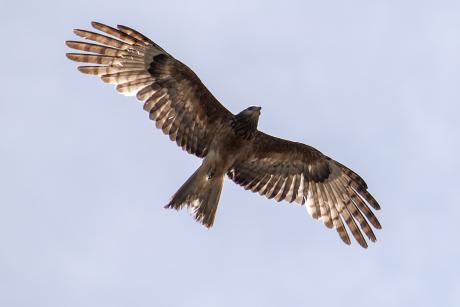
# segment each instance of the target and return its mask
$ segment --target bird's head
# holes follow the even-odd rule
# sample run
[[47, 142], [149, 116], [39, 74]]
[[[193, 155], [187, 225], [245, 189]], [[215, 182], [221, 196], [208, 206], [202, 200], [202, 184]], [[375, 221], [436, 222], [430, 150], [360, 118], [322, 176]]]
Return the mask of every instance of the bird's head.
[[240, 111], [240, 115], [249, 119], [258, 120], [259, 117], [261, 113], [261, 107], [259, 106], [251, 106], [249, 107], [241, 112]]
[[260, 115], [260, 110], [262, 110], [262, 107], [252, 106], [250, 106], [250, 107], [242, 111], [247, 115], [253, 117], [259, 117]]
[[237, 117], [243, 118], [244, 119], [250, 122], [256, 127], [257, 127], [260, 114], [261, 114], [261, 107], [259, 106], [250, 106], [238, 114]]

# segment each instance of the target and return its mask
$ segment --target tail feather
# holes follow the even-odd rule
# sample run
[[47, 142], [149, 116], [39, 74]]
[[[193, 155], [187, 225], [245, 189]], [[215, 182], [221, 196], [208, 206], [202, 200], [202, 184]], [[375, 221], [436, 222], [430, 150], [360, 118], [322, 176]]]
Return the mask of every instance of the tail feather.
[[202, 166], [195, 171], [195, 172], [182, 186], [174, 195], [171, 200], [165, 208], [175, 209], [178, 210], [184, 207], [190, 208], [192, 214], [196, 220], [208, 228], [213, 225], [216, 212], [223, 184], [224, 176], [209, 177], [207, 169], [203, 166]]

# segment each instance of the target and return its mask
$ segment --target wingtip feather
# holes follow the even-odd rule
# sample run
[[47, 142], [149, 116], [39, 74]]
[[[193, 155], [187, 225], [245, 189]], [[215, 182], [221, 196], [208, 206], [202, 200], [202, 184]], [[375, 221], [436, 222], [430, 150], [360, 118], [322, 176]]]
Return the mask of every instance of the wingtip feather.
[[98, 26], [105, 25], [101, 23], [96, 21], [91, 21], [91, 25], [92, 27], [97, 29], [97, 25]]
[[77, 61], [76, 58], [75, 53], [66, 53], [66, 57], [71, 60], [73, 61]]
[[83, 37], [81, 38], [86, 38], [85, 33], [88, 32], [82, 29], [73, 29], [73, 33], [78, 36]]
[[88, 68], [88, 66], [80, 66], [76, 68], [82, 73], [86, 74], [97, 75], [97, 74], [94, 68]]

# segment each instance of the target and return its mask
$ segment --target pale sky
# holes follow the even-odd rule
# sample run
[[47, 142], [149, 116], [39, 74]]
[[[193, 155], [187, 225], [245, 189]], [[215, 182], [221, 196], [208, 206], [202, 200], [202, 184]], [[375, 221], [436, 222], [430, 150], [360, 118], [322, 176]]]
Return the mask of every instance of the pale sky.
[[[197, 306], [354, 306], [460, 306], [460, 251], [458, 223], [460, 219], [459, 174], [460, 126], [460, 2], [456, 1], [187, 1], [1, 1], [0, 16], [3, 27], [0, 54], [3, 62], [0, 85], [0, 306], [48, 307]], [[201, 160], [182, 151], [148, 121], [148, 115], [134, 98], [118, 95], [111, 86], [75, 70], [77, 65], [66, 59], [64, 40], [75, 39], [72, 28], [88, 28], [92, 19], [112, 25], [125, 24], [144, 33], [177, 58], [191, 67], [219, 100], [234, 113], [252, 104], [264, 107], [258, 128], [277, 136], [307, 143], [361, 174], [383, 209], [377, 213], [384, 229], [375, 232], [379, 240], [364, 251], [356, 242], [346, 247], [337, 234], [309, 216], [304, 207], [284, 202], [278, 203], [247, 191], [226, 179], [214, 227], [208, 230], [194, 221], [185, 210], [178, 212], [162, 209], [172, 195], [199, 165]]]

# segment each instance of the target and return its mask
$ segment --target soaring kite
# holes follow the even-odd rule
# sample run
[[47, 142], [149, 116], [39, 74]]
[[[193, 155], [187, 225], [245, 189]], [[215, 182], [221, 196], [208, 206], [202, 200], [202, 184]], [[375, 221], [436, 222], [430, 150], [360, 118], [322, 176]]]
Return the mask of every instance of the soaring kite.
[[77, 68], [83, 73], [97, 75], [106, 83], [116, 84], [116, 90], [125, 95], [136, 95], [137, 99], [144, 102], [144, 109], [161, 130], [186, 151], [203, 159], [202, 164], [174, 195], [166, 207], [178, 210], [188, 206], [197, 221], [210, 228], [213, 224], [225, 175], [246, 189], [279, 201], [284, 200], [305, 205], [310, 215], [316, 219], [321, 219], [328, 228], [335, 228], [346, 245], [351, 243], [345, 224], [362, 247], [368, 247], [363, 233], [373, 242], [376, 238], [370, 226], [380, 230], [381, 225], [369, 206], [377, 210], [381, 207], [367, 190], [367, 185], [361, 177], [345, 166], [307, 145], [278, 138], [261, 132], [257, 128], [261, 107], [252, 106], [235, 115], [225, 108], [209, 91], [194, 72], [144, 35], [126, 26], [118, 25], [117, 29], [93, 21], [91, 26], [107, 35], [79, 29], [73, 30], [76, 35], [100, 44], [75, 41], [66, 41], [67, 46], [87, 53], [68, 53], [67, 57], [74, 61], [99, 65], [81, 66]]

